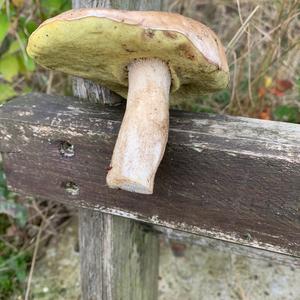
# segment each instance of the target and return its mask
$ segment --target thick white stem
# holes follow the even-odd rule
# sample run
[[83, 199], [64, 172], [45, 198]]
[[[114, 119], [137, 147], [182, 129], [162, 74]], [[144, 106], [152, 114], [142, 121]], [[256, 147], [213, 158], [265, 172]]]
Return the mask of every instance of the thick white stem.
[[126, 110], [119, 133], [113, 154], [110, 169], [107, 176], [107, 184], [112, 188], [118, 188], [133, 192], [147, 194], [152, 194], [153, 190], [154, 180], [156, 172], [164, 153], [168, 137], [169, 121], [169, 95], [171, 80], [170, 72], [167, 65], [163, 62], [157, 59], [141, 59], [130, 64], [128, 68], [128, 75], [129, 85]]

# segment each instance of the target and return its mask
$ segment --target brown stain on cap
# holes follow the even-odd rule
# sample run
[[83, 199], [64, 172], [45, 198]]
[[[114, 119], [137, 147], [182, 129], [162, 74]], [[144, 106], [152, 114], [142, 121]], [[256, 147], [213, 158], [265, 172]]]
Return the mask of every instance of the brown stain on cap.
[[195, 60], [196, 56], [194, 52], [193, 46], [192, 48], [191, 45], [187, 44], [181, 44], [178, 48], [180, 56], [181, 56], [190, 60]]
[[153, 39], [154, 35], [155, 35], [155, 31], [151, 29], [145, 29], [143, 34], [143, 38], [144, 37], [148, 38]]
[[171, 39], [177, 39], [177, 35], [176, 32], [168, 31], [163, 31], [163, 34], [167, 37]]

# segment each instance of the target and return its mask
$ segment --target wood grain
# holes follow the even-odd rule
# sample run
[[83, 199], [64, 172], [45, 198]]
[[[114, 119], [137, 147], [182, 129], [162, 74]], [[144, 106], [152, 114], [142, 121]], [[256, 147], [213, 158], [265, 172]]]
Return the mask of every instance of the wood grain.
[[[188, 232], [296, 256], [300, 256], [300, 216], [299, 212], [300, 178], [300, 130], [299, 125], [251, 119], [188, 113], [171, 111], [169, 141], [166, 153], [158, 172], [154, 194], [150, 196], [139, 195], [117, 190], [108, 189], [105, 183], [106, 172], [117, 135], [123, 113], [123, 108], [100, 108], [98, 104], [87, 103], [74, 98], [48, 96], [36, 94], [16, 99], [0, 109], [0, 131], [3, 137], [0, 142], [0, 149], [4, 154], [6, 172], [10, 186], [22, 194], [38, 196], [63, 202], [70, 205], [89, 208]], [[62, 141], [67, 141], [74, 146], [74, 155], [70, 157], [63, 156], [59, 149]], [[67, 182], [75, 182], [79, 189], [78, 194], [72, 194], [66, 187]]]
[[80, 230], [80, 242], [82, 293], [82, 299], [88, 299], [115, 300], [119, 299], [130, 300], [140, 300], [157, 299], [158, 269], [158, 261], [159, 249], [157, 239], [157, 233], [139, 222], [120, 217], [114, 216], [85, 209], [81, 209], [79, 216]]

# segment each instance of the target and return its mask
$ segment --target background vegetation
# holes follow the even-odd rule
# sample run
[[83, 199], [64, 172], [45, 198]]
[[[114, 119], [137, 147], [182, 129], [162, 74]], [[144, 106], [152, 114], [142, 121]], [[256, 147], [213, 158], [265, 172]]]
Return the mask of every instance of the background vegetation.
[[[228, 1], [216, 0], [212, 1], [200, 0], [171, 0], [170, 11], [179, 11], [183, 14], [194, 18], [208, 25], [219, 35], [225, 46], [231, 73], [231, 81], [228, 89], [216, 94], [202, 97], [197, 104], [191, 105], [185, 104], [178, 108], [200, 112], [224, 113], [273, 120], [300, 123], [300, 16], [300, 0], [245, 1], [239, 0]], [[70, 81], [65, 75], [40, 68], [28, 57], [25, 50], [27, 38], [42, 21], [65, 10], [70, 9], [71, 1], [65, 0], [0, 0], [0, 105], [15, 96], [35, 91], [58, 94], [70, 94]], [[5, 177], [0, 167], [0, 299], [21, 299], [26, 289], [26, 279], [36, 257], [37, 244], [46, 245], [48, 239], [56, 232], [57, 228], [68, 216], [68, 212], [59, 205], [33, 199], [25, 201], [12, 193], [6, 188]]]

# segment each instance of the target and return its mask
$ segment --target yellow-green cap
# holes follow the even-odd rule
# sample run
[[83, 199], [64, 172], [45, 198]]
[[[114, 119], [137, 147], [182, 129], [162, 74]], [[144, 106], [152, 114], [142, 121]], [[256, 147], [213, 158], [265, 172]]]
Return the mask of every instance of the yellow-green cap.
[[81, 9], [71, 10], [48, 20], [41, 24], [37, 30], [30, 36], [27, 48], [28, 54], [38, 63], [47, 68], [61, 71], [73, 75], [89, 79], [103, 85], [126, 98], [128, 86], [127, 73], [127, 67], [132, 61], [142, 58], [158, 58], [168, 64], [172, 77], [172, 85], [170, 98], [173, 103], [190, 100], [197, 100], [199, 95], [220, 90], [227, 86], [229, 79], [229, 74], [227, 62], [223, 46], [217, 36], [206, 26], [192, 19], [174, 13], [147, 11], [128, 11], [94, 8], [96, 9]]

